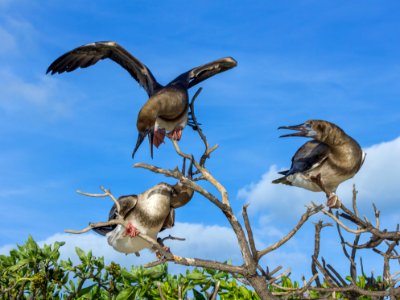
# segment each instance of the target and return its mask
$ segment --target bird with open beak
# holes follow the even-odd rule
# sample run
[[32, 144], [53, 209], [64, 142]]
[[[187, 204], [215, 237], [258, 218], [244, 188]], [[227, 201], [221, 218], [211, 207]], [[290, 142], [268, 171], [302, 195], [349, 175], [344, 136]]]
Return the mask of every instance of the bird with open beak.
[[339, 184], [352, 177], [360, 170], [365, 158], [365, 154], [358, 143], [335, 124], [322, 120], [308, 120], [302, 124], [294, 126], [282, 126], [277, 129], [284, 129], [295, 130], [295, 133], [281, 135], [281, 137], [291, 137], [295, 136], [312, 138], [312, 140], [307, 142], [299, 148], [293, 157], [290, 169], [278, 173], [285, 175], [271, 182], [276, 184], [280, 183], [304, 188], [315, 192], [322, 191], [326, 193], [327, 199], [327, 206], [330, 208], [339, 208], [342, 204], [335, 193]]
[[[137, 235], [142, 233], [156, 240], [158, 233], [165, 229], [174, 227], [175, 217], [175, 209], [186, 205], [192, 198], [194, 191], [180, 182], [173, 185], [165, 183], [160, 183], [154, 186], [140, 194], [136, 195], [120, 196], [117, 201], [120, 207], [119, 213], [115, 203], [112, 207], [109, 213], [109, 221], [120, 217], [127, 222], [127, 226], [117, 225], [110, 225], [94, 228], [92, 229], [97, 233], [107, 237], [108, 244], [118, 251], [126, 254], [130, 253], [134, 253], [139, 257], [139, 251], [147, 248], [152, 250], [152, 245]], [[188, 172], [188, 178], [192, 179], [192, 164]]]
[[73, 71], [78, 68], [85, 68], [95, 64], [100, 60], [108, 58], [112, 60], [128, 71], [133, 78], [145, 89], [149, 97], [147, 101], [143, 106], [138, 114], [137, 123], [138, 135], [137, 142], [132, 154], [132, 158], [147, 135], [149, 139], [151, 157], [153, 157], [153, 146], [158, 147], [163, 142], [166, 135], [172, 139], [176, 140], [180, 140], [183, 128], [187, 125], [189, 104], [188, 99], [188, 89], [212, 76], [230, 69], [236, 66], [237, 62], [231, 57], [222, 58], [194, 68], [180, 75], [165, 86], [158, 83], [148, 67], [115, 42], [95, 42], [74, 49], [64, 54], [55, 60], [48, 68], [46, 73], [54, 74]]

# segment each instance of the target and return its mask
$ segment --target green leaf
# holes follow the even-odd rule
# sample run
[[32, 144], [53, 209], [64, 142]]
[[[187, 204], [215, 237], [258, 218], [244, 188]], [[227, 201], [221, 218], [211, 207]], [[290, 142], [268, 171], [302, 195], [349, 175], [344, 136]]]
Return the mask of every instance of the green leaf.
[[228, 274], [224, 272], [218, 272], [217, 274], [212, 277], [217, 280], [223, 278], [227, 278], [228, 276]]
[[31, 261], [31, 259], [29, 258], [25, 259], [22, 259], [18, 261], [15, 265], [10, 267], [9, 270], [9, 271], [14, 272], [18, 270], [20, 268], [30, 263]]
[[75, 250], [78, 256], [82, 262], [86, 261], [86, 257], [85, 253], [81, 248], [77, 247], [75, 247]]
[[204, 296], [204, 295], [200, 293], [200, 292], [195, 289], [193, 289], [194, 299], [197, 300], [207, 300]]
[[91, 290], [96, 284], [94, 284], [89, 286], [85, 288], [84, 288], [79, 291], [78, 296], [80, 297], [90, 292]]
[[123, 270], [122, 268], [121, 274], [123, 278], [131, 282], [137, 282], [137, 278], [138, 279], [136, 274], [133, 274], [129, 272], [124, 268]]
[[135, 289], [134, 287], [130, 287], [128, 288], [123, 290], [117, 295], [116, 300], [121, 300], [136, 299], [132, 297], [131, 296], [135, 293]]
[[357, 284], [360, 288], [364, 289], [365, 287], [366, 280], [364, 276], [358, 276], [359, 280], [358, 284]]
[[191, 273], [186, 276], [188, 278], [186, 279], [193, 280], [200, 280], [205, 278], [205, 275], [201, 273], [197, 272], [192, 272], [194, 273]]

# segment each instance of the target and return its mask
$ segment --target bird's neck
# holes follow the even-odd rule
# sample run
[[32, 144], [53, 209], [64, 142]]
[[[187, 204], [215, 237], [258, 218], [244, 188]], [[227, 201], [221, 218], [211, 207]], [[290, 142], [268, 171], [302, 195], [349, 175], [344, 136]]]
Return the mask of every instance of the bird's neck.
[[358, 167], [361, 162], [362, 158], [362, 152], [361, 148], [356, 141], [351, 138], [352, 137], [347, 136], [346, 141], [343, 143], [337, 144], [331, 147], [330, 161], [334, 165], [339, 169], [349, 171], [353, 169]]

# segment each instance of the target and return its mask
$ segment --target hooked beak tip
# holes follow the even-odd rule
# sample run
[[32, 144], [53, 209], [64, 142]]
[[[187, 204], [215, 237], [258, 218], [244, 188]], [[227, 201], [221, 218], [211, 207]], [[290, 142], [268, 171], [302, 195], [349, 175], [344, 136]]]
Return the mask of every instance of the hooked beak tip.
[[139, 132], [138, 135], [137, 142], [132, 154], [132, 158], [134, 158], [135, 154], [142, 143], [144, 139], [147, 134], [147, 132]]

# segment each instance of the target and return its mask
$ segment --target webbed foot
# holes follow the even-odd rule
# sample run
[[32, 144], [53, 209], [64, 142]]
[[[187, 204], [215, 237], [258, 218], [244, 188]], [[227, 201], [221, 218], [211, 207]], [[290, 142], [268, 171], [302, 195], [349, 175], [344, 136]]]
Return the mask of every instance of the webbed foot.
[[140, 231], [130, 223], [128, 223], [125, 229], [125, 231], [124, 235], [126, 236], [133, 237], [131, 238], [138, 236], [140, 233]]
[[168, 133], [168, 137], [174, 140], [179, 141], [181, 139], [183, 128], [179, 127], [177, 128], [176, 128], [170, 132]]
[[163, 143], [164, 143], [164, 140], [166, 133], [165, 129], [159, 128], [154, 131], [153, 142], [152, 140], [153, 145], [157, 148]]
[[341, 202], [339, 198], [335, 193], [331, 192], [328, 196], [327, 199], [327, 206], [330, 208], [340, 208], [341, 206]]

